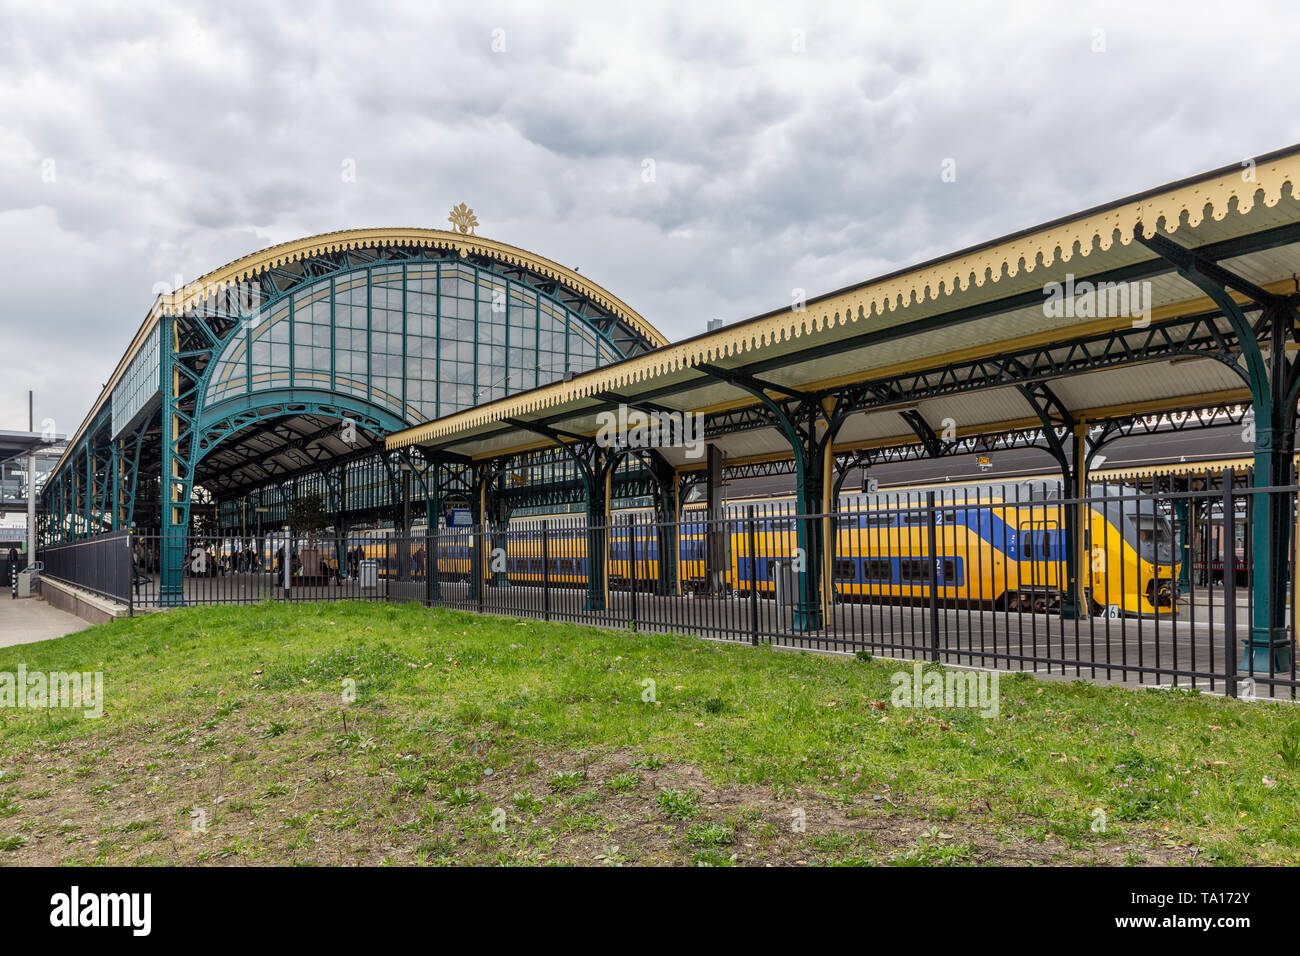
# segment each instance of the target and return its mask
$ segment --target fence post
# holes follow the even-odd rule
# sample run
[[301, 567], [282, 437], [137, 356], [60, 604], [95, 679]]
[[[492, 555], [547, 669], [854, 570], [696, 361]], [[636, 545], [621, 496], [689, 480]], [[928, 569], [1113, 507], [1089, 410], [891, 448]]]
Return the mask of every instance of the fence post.
[[746, 523], [747, 531], [747, 550], [749, 558], [749, 600], [751, 643], [756, 647], [759, 643], [758, 596], [757, 586], [758, 568], [758, 557], [756, 549], [756, 537], [755, 510], [753, 505], [748, 505]]
[[1235, 502], [1233, 492], [1233, 469], [1225, 469], [1223, 473], [1222, 522], [1223, 535], [1222, 548], [1223, 557], [1224, 629], [1224, 641], [1225, 691], [1229, 697], [1237, 697], [1237, 669], [1235, 585]]
[[634, 515], [629, 514], [627, 520], [628, 546], [628, 566], [631, 612], [631, 623], [633, 632], [637, 631], [638, 617], [637, 584], [638, 573], [638, 566], [635, 537], [636, 528]]
[[484, 611], [485, 595], [485, 580], [487, 575], [485, 559], [489, 557], [487, 551], [488, 525], [484, 523], [475, 527], [474, 553], [477, 557], [473, 570], [475, 577], [475, 587], [477, 598], [477, 609], [480, 613]]
[[283, 550], [282, 568], [283, 578], [283, 598], [287, 603], [291, 599], [290, 595], [292, 575], [292, 554], [293, 550], [292, 543], [292, 532], [290, 526], [285, 526], [285, 538]]
[[425, 578], [425, 606], [431, 606], [433, 602], [435, 589], [434, 585], [438, 572], [436, 550], [436, 528], [426, 525], [425, 542], [425, 558], [424, 562]]
[[133, 532], [128, 530], [124, 538], [125, 547], [126, 587], [126, 591], [128, 606], [128, 617], [134, 617], [134, 585], [135, 577]]
[[927, 531], [929, 598], [929, 615], [931, 659], [935, 662], [940, 662], [938, 597], [938, 553], [935, 514], [936, 501], [934, 490], [926, 492], [926, 519]]
[[549, 621], [551, 617], [550, 596], [549, 551], [549, 521], [543, 519], [541, 527], [542, 534], [541, 545], [542, 576], [543, 592], [543, 604], [544, 620]]

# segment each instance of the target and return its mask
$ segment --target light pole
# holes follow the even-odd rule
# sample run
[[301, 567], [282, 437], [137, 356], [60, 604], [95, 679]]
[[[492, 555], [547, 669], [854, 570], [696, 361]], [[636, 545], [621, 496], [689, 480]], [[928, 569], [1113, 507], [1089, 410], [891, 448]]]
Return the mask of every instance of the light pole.
[[[27, 548], [26, 563], [29, 568], [35, 563], [37, 555], [35, 501], [37, 492], [36, 487], [36, 456], [34, 447], [29, 447], [27, 457], [27, 513], [26, 517], [27, 525], [26, 533], [27, 539]], [[34, 393], [29, 389], [29, 432], [34, 431]]]

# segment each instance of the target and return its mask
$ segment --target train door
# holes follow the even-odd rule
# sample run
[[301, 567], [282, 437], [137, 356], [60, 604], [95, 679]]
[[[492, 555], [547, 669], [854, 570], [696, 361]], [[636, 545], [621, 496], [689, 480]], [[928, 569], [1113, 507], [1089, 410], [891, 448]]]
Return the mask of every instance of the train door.
[[1021, 541], [1022, 561], [1028, 563], [1026, 579], [1030, 589], [1037, 591], [1056, 590], [1061, 579], [1060, 564], [1063, 557], [1059, 521], [1053, 518], [1036, 518], [1022, 529]]

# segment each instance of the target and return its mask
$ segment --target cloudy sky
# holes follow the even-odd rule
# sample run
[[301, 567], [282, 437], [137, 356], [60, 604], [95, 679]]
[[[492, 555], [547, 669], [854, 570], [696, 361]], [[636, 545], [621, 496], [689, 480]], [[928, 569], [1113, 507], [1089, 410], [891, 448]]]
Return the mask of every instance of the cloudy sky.
[[[1240, 3], [1025, 3], [665, 4], [221, 3], [41, 4], [0, 1], [0, 428], [26, 428], [26, 389], [37, 390], [37, 416], [74, 431], [164, 282], [188, 280], [267, 244], [340, 228], [389, 225], [446, 228], [449, 207], [464, 200], [478, 213], [480, 232], [575, 267], [628, 302], [673, 339], [696, 333], [713, 317], [731, 321], [787, 304], [795, 286], [813, 295], [1095, 204], [1300, 141], [1300, 84], [1295, 83], [1294, 8]], [[957, 171], [954, 183], [940, 176], [948, 159]]]

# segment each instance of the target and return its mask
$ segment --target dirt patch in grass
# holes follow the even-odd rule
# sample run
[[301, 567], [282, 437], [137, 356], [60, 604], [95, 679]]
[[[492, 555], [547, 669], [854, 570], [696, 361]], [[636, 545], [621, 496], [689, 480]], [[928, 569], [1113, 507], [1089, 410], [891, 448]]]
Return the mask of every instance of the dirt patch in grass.
[[804, 787], [720, 786], [695, 766], [631, 750], [579, 752], [544, 750], [484, 723], [401, 726], [379, 715], [350, 712], [331, 695], [295, 694], [278, 698], [273, 709], [253, 702], [222, 704], [216, 717], [195, 724], [180, 718], [139, 731], [68, 740], [44, 754], [13, 754], [0, 786], [0, 864], [424, 864], [741, 865], [869, 864], [922, 865], [1174, 864], [1191, 862], [1196, 849], [1172, 844], [1159, 833], [1128, 829], [1121, 844], [1103, 838], [1072, 843], [1056, 834], [1033, 833], [1032, 820], [995, 819], [979, 799], [959, 814], [939, 814], [893, 793], [833, 796]]

